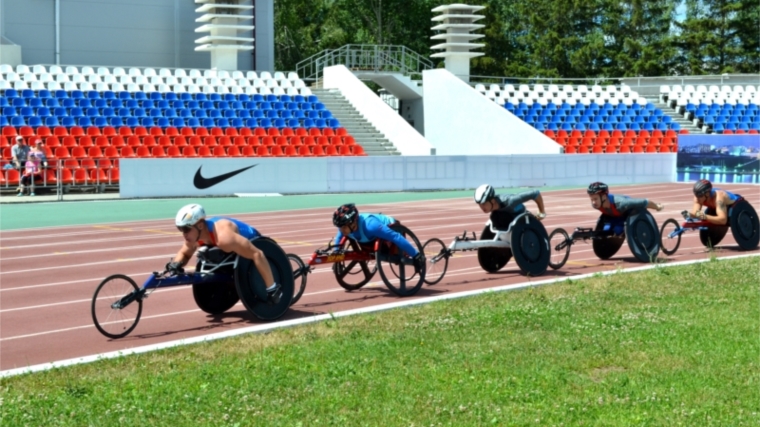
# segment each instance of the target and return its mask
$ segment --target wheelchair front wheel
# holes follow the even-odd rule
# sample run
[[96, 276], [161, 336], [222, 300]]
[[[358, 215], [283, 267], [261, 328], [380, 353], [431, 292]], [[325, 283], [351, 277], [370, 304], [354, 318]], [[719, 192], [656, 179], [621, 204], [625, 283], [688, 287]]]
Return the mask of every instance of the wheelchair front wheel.
[[108, 277], [99, 284], [93, 296], [91, 307], [91, 315], [97, 330], [108, 338], [117, 339], [128, 335], [136, 326], [141, 316], [143, 302], [137, 285], [129, 276], [117, 274]]
[[307, 280], [307, 274], [305, 271], [305, 265], [301, 258], [297, 254], [288, 253], [287, 256], [293, 269], [294, 275], [294, 295], [291, 301], [291, 306], [295, 304], [301, 297], [305, 291]]

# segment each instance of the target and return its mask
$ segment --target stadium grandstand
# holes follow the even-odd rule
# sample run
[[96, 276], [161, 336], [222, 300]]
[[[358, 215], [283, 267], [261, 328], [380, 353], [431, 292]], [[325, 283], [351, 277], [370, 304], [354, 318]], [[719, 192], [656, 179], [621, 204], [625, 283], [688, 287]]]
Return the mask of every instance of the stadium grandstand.
[[[160, 3], [165, 10], [204, 24], [194, 30], [212, 34], [194, 41], [198, 45], [191, 54], [186, 47], [158, 45], [167, 56], [148, 60], [130, 53], [130, 44], [99, 42], [102, 49], [114, 49], [121, 54], [120, 63], [132, 61], [133, 65], [96, 65], [106, 55], [85, 55], [75, 44], [42, 54], [31, 48], [31, 58], [54, 58], [58, 63], [25, 64], [17, 57], [0, 66], [0, 149], [2, 153], [0, 188], [13, 190], [18, 184], [20, 171], [10, 166], [15, 136], [42, 138], [50, 167], [41, 175], [41, 187], [80, 186], [103, 190], [119, 188], [121, 164], [124, 159], [184, 159], [307, 158], [452, 155], [625, 154], [676, 154], [679, 136], [691, 133], [758, 133], [757, 85], [663, 85], [654, 100], [621, 80], [616, 84], [559, 84], [539, 79], [518, 83], [485, 83], [469, 77], [469, 60], [482, 54], [477, 43], [481, 6], [451, 5], [433, 8], [438, 53], [430, 56], [444, 59], [445, 70], [436, 69], [428, 59], [401, 46], [345, 47], [308, 57], [292, 71], [274, 71], [272, 33], [272, 5], [266, 2], [255, 7], [244, 0], [237, 5], [208, 3], [196, 9]], [[372, 80], [391, 96], [393, 108], [364, 84]], [[7, 8], [10, 16], [26, 16], [28, 4], [12, 1]], [[64, 65], [60, 51], [71, 56], [91, 59], [91, 65]], [[226, 27], [215, 13], [222, 8], [238, 24]], [[166, 27], [165, 21], [135, 24], [134, 37], [146, 26]], [[84, 34], [89, 30], [72, 22], [55, 23], [56, 28], [76, 28]], [[191, 29], [175, 22], [174, 30], [183, 36]], [[260, 26], [244, 24], [256, 14]], [[451, 18], [468, 21], [465, 31]], [[102, 6], [103, 13], [128, 12]], [[172, 66], [164, 59], [174, 53]], [[28, 36], [16, 30], [14, 38]]]

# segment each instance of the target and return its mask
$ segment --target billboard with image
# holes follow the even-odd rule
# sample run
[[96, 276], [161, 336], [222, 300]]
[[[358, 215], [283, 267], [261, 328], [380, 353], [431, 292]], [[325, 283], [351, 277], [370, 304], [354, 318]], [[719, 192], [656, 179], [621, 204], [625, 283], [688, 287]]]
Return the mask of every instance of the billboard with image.
[[708, 179], [715, 183], [760, 183], [760, 135], [696, 135], [687, 134], [679, 135], [677, 161], [677, 182], [691, 182], [701, 179]]

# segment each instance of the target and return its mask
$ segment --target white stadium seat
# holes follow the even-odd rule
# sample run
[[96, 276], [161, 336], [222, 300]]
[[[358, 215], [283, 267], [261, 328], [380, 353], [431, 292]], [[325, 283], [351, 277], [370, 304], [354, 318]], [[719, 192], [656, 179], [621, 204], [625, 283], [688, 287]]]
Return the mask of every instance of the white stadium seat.
[[127, 75], [127, 74], [124, 68], [118, 67], [117, 67], [112, 70], [112, 75], [118, 77]]
[[27, 65], [22, 65], [17, 65], [16, 68], [16, 73], [22, 75], [26, 73], [30, 73], [31, 71]]
[[174, 70], [174, 77], [180, 79], [184, 77], [188, 77], [186, 72], [184, 69], [178, 68]]
[[246, 78], [250, 80], [258, 79], [259, 77], [256, 71], [247, 71], [246, 74]]
[[172, 71], [166, 68], [161, 68], [159, 71], [158, 75], [161, 77], [171, 77], [172, 75]]
[[45, 67], [41, 65], [35, 65], [32, 70], [33, 73], [38, 75], [40, 74], [47, 73], [47, 71]]
[[140, 69], [136, 68], [130, 68], [128, 72], [129, 76], [135, 77], [140, 76], [142, 76], [142, 73]]

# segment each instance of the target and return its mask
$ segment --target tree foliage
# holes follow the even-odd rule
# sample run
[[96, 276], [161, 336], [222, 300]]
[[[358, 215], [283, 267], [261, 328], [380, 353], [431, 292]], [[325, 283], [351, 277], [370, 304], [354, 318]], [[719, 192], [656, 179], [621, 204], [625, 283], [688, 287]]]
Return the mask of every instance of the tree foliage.
[[[482, 37], [474, 42], [483, 43], [482, 56], [472, 60], [471, 74], [488, 76], [597, 77], [651, 76], [685, 74], [760, 73], [760, 1], [753, 0], [465, 0], [461, 3], [484, 5]], [[326, 49], [335, 49], [347, 44], [387, 44], [402, 45], [424, 56], [434, 53], [430, 48], [436, 41], [429, 39], [434, 35], [431, 9], [445, 3], [428, 0], [275, 0], [275, 18], [276, 68], [284, 70], [295, 69], [297, 63]]]

